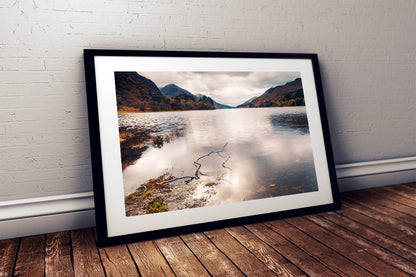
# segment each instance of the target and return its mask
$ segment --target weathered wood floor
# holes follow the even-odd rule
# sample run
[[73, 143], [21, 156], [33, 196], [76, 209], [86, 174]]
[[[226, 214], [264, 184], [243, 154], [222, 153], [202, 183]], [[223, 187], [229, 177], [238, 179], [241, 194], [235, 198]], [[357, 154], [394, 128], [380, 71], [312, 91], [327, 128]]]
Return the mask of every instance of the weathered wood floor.
[[0, 241], [0, 276], [162, 276], [280, 276], [416, 276], [416, 183], [412, 183], [346, 193], [342, 194], [343, 208], [339, 211], [273, 221], [166, 238], [105, 248], [96, 249], [94, 229], [87, 229], [12, 239]]

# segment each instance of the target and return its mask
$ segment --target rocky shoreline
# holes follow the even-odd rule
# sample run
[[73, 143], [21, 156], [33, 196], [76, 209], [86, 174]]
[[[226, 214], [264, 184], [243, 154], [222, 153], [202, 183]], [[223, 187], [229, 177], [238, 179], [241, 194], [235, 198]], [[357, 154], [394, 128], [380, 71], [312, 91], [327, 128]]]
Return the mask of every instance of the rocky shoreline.
[[[216, 187], [224, 181], [225, 172], [233, 171], [227, 164], [231, 157], [226, 153], [225, 149], [228, 143], [225, 143], [221, 149], [217, 150], [213, 150], [197, 158], [193, 163], [195, 167], [195, 171], [192, 176], [187, 176], [175, 177], [173, 174], [173, 168], [165, 170], [163, 174], [156, 178], [148, 180], [146, 183], [142, 184], [133, 192], [125, 197], [125, 204], [126, 216], [130, 216], [161, 212], [208, 206], [210, 200], [217, 192]], [[218, 169], [211, 173], [206, 164], [206, 160], [210, 160], [216, 163]]]
[[126, 216], [132, 216], [153, 213], [186, 209], [206, 206], [211, 198], [216, 194], [216, 182], [207, 182], [205, 183], [198, 179], [193, 179], [181, 178], [177, 179], [169, 173], [165, 173], [157, 178], [150, 180], [145, 184], [142, 185], [132, 193], [125, 197], [125, 204]]

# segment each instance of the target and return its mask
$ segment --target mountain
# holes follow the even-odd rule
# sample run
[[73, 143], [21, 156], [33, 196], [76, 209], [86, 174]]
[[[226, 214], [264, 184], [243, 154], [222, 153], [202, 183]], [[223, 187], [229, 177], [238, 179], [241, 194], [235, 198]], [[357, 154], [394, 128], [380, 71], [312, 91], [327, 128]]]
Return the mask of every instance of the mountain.
[[174, 84], [169, 84], [164, 87], [160, 89], [161, 93], [165, 96], [169, 98], [175, 97], [182, 94], [189, 95], [193, 95], [193, 94], [186, 90]]
[[295, 106], [304, 106], [304, 99], [302, 83], [300, 78], [298, 78], [293, 81], [289, 82], [284, 85], [273, 87], [268, 89], [260, 96], [253, 99], [253, 98], [236, 107], [239, 108], [265, 107]]
[[216, 109], [230, 109], [234, 108], [234, 107], [227, 105], [219, 103], [215, 101], [214, 100], [214, 105]]
[[[255, 96], [246, 101], [242, 104], [241, 105], [249, 104], [251, 102], [257, 98], [257, 96]], [[266, 92], [267, 94], [267, 91]]]
[[216, 109], [214, 102], [211, 98], [204, 96], [198, 98], [191, 93], [173, 84], [168, 85], [160, 90], [153, 81], [142, 76], [136, 72], [115, 72], [115, 80], [117, 104], [118, 112], [161, 111], [184, 110], [199, 110]]
[[181, 95], [184, 95], [193, 96], [200, 100], [204, 99], [204, 97], [206, 97], [212, 100], [214, 105], [215, 109], [225, 109], [234, 108], [231, 106], [225, 105], [217, 102], [211, 98], [205, 95], [201, 94], [197, 94], [195, 95], [184, 89], [174, 84], [169, 84], [164, 87], [160, 89], [163, 95], [164, 95], [169, 98], [174, 97]]
[[155, 102], [160, 102], [164, 97], [160, 91], [155, 84], [151, 80], [144, 77], [135, 72], [115, 72], [115, 78], [116, 92], [117, 104], [118, 110], [122, 110], [126, 111], [132, 109], [140, 109], [149, 104]]
[[[215, 109], [229, 109], [234, 108], [234, 107], [227, 105], [219, 103], [214, 100], [213, 101]], [[199, 99], [201, 99], [205, 96], [206, 97], [205, 95], [201, 94], [196, 94], [195, 96]], [[211, 97], [210, 99], [212, 99]]]

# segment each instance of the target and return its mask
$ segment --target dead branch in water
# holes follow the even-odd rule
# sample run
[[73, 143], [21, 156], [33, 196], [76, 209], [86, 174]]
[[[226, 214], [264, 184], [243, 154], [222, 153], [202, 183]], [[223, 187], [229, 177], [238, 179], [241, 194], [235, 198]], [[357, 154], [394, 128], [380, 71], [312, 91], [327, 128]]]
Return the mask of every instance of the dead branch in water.
[[[193, 163], [196, 168], [194, 175], [195, 176], [186, 176], [166, 181], [163, 181], [163, 184], [167, 184], [172, 183], [179, 180], [188, 179], [188, 180], [184, 182], [188, 183], [195, 179], [200, 179], [200, 175], [205, 176], [207, 176], [207, 174], [200, 172], [202, 165], [200, 162], [202, 159], [210, 156], [214, 154], [216, 154], [222, 158], [226, 158], [221, 154], [225, 152], [225, 149], [228, 144], [228, 143], [229, 142], [225, 143], [221, 150], [215, 151], [211, 151], [208, 153], [197, 158]], [[229, 160], [230, 160], [231, 156], [228, 156], [224, 162], [222, 163], [222, 167], [227, 169], [232, 170], [231, 168], [225, 165]]]
[[226, 160], [222, 163], [222, 167], [230, 170], [231, 171], [233, 170], [229, 167], [225, 165], [229, 160], [230, 160], [231, 156], [228, 156]]
[[[221, 153], [225, 152], [225, 147], [226, 147], [228, 143], [229, 142], [225, 143], [221, 150], [217, 151], [212, 151], [207, 154], [204, 155], [200, 157], [193, 163], [196, 168], [197, 166], [196, 172], [195, 170], [195, 175], [196, 179], [198, 179], [200, 178], [199, 175], [207, 176], [207, 175], [201, 172], [200, 173], [200, 168], [203, 166], [198, 162], [202, 159], [206, 157], [208, 157], [213, 154], [217, 154], [218, 155], [222, 158], [226, 158], [222, 156]], [[227, 158], [227, 162], [228, 160], [230, 158]], [[225, 163], [224, 161], [223, 165]]]

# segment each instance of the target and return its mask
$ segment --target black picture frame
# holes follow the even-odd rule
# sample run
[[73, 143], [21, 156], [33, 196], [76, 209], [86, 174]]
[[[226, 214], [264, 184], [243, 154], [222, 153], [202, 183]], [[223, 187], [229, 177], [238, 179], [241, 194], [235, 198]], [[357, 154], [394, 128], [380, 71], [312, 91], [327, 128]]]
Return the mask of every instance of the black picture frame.
[[[338, 209], [340, 204], [336, 177], [317, 54], [232, 52], [163, 51], [84, 49], [84, 58], [90, 139], [97, 236], [97, 245], [102, 246], [131, 242], [243, 224]], [[308, 134], [311, 138], [311, 149], [316, 178], [316, 190], [306, 193], [302, 192], [244, 201], [228, 204], [222, 204], [157, 213], [128, 216], [124, 206], [127, 203], [123, 189], [122, 169], [120, 157], [120, 138], [118, 118], [118, 108], [115, 76], [116, 72], [140, 72], [146, 72], [242, 72], [299, 72], [307, 117]], [[226, 216], [221, 212], [228, 209], [233, 210]], [[152, 227], [146, 227], [151, 222]]]

